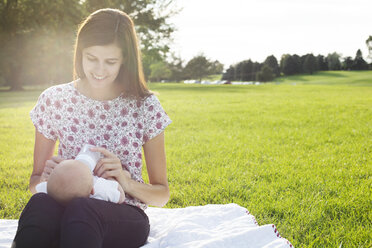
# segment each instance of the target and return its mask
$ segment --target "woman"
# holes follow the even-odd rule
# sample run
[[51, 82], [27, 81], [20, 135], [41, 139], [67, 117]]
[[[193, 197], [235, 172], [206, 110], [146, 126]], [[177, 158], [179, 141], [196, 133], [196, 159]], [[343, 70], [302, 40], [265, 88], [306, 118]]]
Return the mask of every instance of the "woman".
[[[144, 210], [148, 204], [159, 206], [165, 205], [169, 198], [169, 191], [166, 173], [166, 162], [164, 144], [164, 130], [171, 122], [155, 96], [150, 93], [144, 81], [137, 40], [132, 20], [122, 11], [111, 9], [101, 9], [91, 14], [81, 25], [78, 31], [75, 47], [74, 66], [74, 82], [50, 87], [41, 94], [36, 105], [30, 113], [31, 118], [36, 128], [33, 171], [30, 180], [30, 191], [34, 194], [21, 214], [17, 231], [12, 247], [90, 247], [138, 247], [146, 242], [149, 231], [149, 222]], [[85, 143], [95, 145], [94, 150], [103, 154], [94, 171], [97, 176], [118, 181], [126, 193], [125, 204], [117, 204], [89, 198], [78, 198], [70, 202], [66, 207], [62, 206], [46, 194], [40, 193], [36, 194], [35, 186], [42, 181], [46, 181], [55, 167], [64, 159], [74, 159]], [[150, 184], [144, 184], [141, 174], [143, 147]], [[54, 158], [53, 154], [57, 138], [59, 141], [58, 156]]]

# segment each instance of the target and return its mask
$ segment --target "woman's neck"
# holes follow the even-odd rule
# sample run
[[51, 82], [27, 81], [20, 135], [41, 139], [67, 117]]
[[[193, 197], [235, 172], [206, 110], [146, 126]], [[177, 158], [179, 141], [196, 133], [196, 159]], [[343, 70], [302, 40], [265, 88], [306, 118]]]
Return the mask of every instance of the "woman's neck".
[[83, 79], [84, 80], [78, 79], [75, 85], [75, 86], [78, 91], [82, 94], [89, 98], [100, 101], [105, 101], [114, 99], [121, 95], [123, 91], [123, 90], [121, 85], [115, 82], [112, 85], [112, 87], [100, 88], [95, 88], [91, 87], [87, 81]]

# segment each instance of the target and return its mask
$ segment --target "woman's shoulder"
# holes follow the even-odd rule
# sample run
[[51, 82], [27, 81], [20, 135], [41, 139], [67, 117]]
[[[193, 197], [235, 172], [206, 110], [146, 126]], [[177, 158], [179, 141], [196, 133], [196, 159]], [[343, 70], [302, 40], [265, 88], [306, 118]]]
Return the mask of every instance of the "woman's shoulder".
[[158, 103], [159, 101], [158, 97], [153, 93], [152, 93], [148, 95], [142, 99], [143, 103], [144, 103], [145, 107], [155, 103]]
[[145, 99], [144, 99], [143, 103], [142, 107], [143, 105], [144, 114], [152, 116], [152, 115], [156, 114], [157, 118], [161, 118], [159, 117], [163, 115], [163, 113], [166, 114], [166, 113], [159, 99], [156, 94], [151, 94]]
[[75, 82], [70, 82], [68, 83], [60, 84], [51, 86], [46, 89], [41, 93], [40, 97], [42, 98], [46, 97], [50, 97], [54, 98], [58, 97], [63, 94], [66, 94], [67, 91], [71, 91], [72, 92], [74, 88], [73, 83]]

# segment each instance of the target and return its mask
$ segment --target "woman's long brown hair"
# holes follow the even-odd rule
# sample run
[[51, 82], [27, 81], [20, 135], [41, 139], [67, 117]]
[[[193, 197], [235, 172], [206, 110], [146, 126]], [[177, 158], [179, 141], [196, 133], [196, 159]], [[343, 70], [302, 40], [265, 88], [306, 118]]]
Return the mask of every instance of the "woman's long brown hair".
[[141, 57], [138, 41], [133, 22], [129, 16], [120, 10], [114, 9], [100, 9], [89, 15], [80, 25], [78, 30], [75, 44], [74, 61], [74, 69], [73, 76], [75, 81], [78, 78], [83, 79], [85, 76], [82, 65], [82, 49], [92, 46], [108, 45], [114, 43], [118, 45], [122, 49], [123, 61], [117, 79], [118, 82], [124, 84], [125, 95], [142, 99], [151, 94], [146, 84], [143, 72]]

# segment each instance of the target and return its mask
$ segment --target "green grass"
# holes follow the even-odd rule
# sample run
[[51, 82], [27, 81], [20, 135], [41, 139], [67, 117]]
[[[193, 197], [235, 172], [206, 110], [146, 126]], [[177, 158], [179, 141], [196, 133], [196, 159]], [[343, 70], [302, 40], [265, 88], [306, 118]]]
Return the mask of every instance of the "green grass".
[[308, 74], [288, 76], [286, 77], [280, 77], [273, 80], [280, 83], [295, 84], [310, 84], [333, 85], [338, 85], [361, 86], [366, 86], [370, 87], [371, 83], [371, 75], [372, 77], [371, 71], [324, 71], [318, 72], [312, 75]]
[[[256, 218], [259, 224], [276, 224], [282, 236], [288, 239], [296, 247], [348, 247], [372, 247], [372, 197], [371, 193], [372, 153], [372, 72], [323, 72], [312, 76], [297, 76], [282, 78], [279, 84], [275, 83], [255, 86], [221, 85], [150, 84], [151, 89], [157, 92], [163, 106], [173, 121], [166, 131], [166, 145], [169, 182], [172, 196], [166, 207], [174, 208], [194, 205], [236, 203], [248, 209]], [[28, 179], [32, 169], [32, 157], [34, 130], [28, 114], [41, 91], [27, 92], [0, 92], [0, 218], [17, 218], [30, 196], [27, 190]]]

